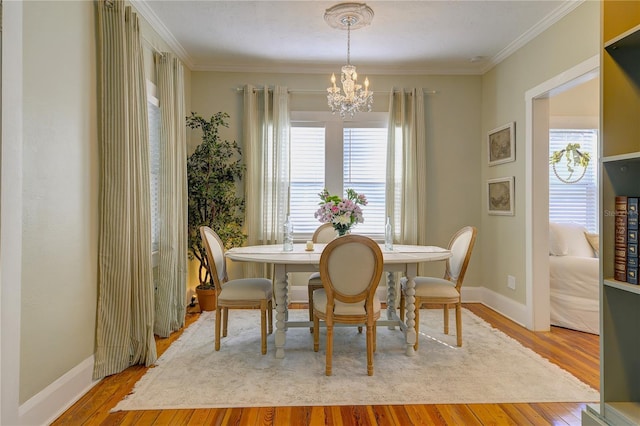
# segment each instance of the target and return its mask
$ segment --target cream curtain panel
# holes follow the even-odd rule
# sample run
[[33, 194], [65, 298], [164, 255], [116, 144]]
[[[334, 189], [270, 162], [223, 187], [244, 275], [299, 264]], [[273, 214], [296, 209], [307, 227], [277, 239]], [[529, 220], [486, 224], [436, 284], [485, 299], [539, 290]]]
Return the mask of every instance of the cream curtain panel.
[[390, 96], [388, 143], [386, 179], [387, 184], [386, 193], [386, 203], [387, 215], [393, 221], [395, 242], [401, 244], [427, 244], [426, 227], [426, 207], [427, 203], [426, 182], [426, 138], [424, 96], [422, 89], [392, 90]]
[[154, 290], [151, 261], [151, 229], [147, 103], [139, 22], [136, 14], [120, 0], [106, 2], [99, 0], [97, 4], [97, 37], [99, 81], [99, 134], [101, 151], [100, 216], [98, 271], [98, 302], [95, 363], [93, 375], [96, 379], [119, 372], [134, 364], [151, 365], [157, 358], [153, 329], [154, 315]]
[[160, 173], [158, 197], [159, 235], [159, 262], [157, 274], [157, 289], [155, 303], [155, 318], [154, 333], [161, 337], [166, 337], [184, 325], [186, 309], [187, 249], [187, 212], [186, 135], [184, 89], [184, 71], [182, 63], [171, 53], [154, 53], [154, 59], [156, 64], [158, 95], [160, 101], [161, 121], [160, 146]]
[[[288, 212], [289, 200], [289, 173], [290, 167], [289, 144], [290, 122], [288, 89], [277, 85], [272, 91], [266, 86], [262, 89], [257, 89], [251, 85], [245, 85], [244, 92], [243, 133], [245, 158], [247, 169], [245, 183], [247, 245], [282, 243], [282, 229]], [[267, 270], [257, 265], [245, 264], [245, 273], [248, 277], [267, 276]]]

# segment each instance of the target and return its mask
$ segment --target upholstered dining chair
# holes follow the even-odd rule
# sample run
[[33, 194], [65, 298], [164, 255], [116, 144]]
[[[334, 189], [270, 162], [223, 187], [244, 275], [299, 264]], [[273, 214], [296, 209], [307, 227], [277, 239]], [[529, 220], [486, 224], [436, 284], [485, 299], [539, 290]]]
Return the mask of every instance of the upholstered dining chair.
[[[327, 243], [336, 238], [336, 231], [331, 223], [324, 223], [316, 229], [312, 237], [312, 241], [315, 243]], [[315, 290], [323, 288], [319, 272], [312, 273], [308, 280], [308, 299], [309, 321], [313, 321], [313, 293]], [[313, 332], [313, 327], [311, 327], [309, 332]]]
[[[419, 316], [421, 305], [441, 305], [444, 312], [444, 333], [449, 334], [449, 306], [455, 305], [456, 315], [456, 328], [457, 346], [462, 346], [461, 295], [461, 289], [477, 234], [477, 229], [472, 226], [465, 226], [454, 234], [449, 243], [448, 247], [453, 256], [447, 260], [444, 278], [428, 277], [415, 277], [415, 319], [416, 341], [413, 348], [418, 350], [419, 332]], [[400, 317], [404, 322], [407, 284], [406, 278], [401, 280]]]
[[202, 225], [200, 232], [207, 256], [207, 265], [215, 286], [216, 297], [215, 351], [220, 350], [221, 325], [223, 338], [227, 336], [228, 310], [235, 308], [245, 309], [250, 308], [261, 310], [261, 351], [263, 355], [267, 353], [267, 323], [269, 335], [273, 332], [272, 315], [273, 286], [271, 280], [264, 278], [248, 278], [229, 280], [226, 268], [226, 260], [224, 254], [224, 246], [218, 235], [210, 228]]
[[330, 376], [332, 372], [333, 339], [334, 323], [359, 325], [366, 324], [367, 375], [373, 375], [373, 354], [376, 344], [376, 322], [380, 316], [380, 301], [374, 296], [381, 277], [383, 268], [383, 258], [381, 250], [377, 243], [368, 237], [357, 235], [346, 235], [333, 240], [323, 250], [320, 261], [320, 272], [323, 288], [315, 291], [313, 296], [314, 320], [314, 352], [319, 350], [319, 321], [323, 320], [326, 324], [326, 375]]

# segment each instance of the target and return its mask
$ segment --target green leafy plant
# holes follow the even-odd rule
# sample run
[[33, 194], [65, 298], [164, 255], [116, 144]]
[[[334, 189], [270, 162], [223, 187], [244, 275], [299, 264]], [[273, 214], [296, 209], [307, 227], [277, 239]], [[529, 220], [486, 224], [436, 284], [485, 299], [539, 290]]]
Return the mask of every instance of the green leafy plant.
[[208, 272], [206, 253], [202, 243], [199, 228], [204, 225], [212, 228], [220, 237], [226, 249], [244, 244], [247, 236], [243, 231], [245, 203], [243, 198], [238, 196], [238, 183], [242, 178], [245, 168], [241, 160], [242, 152], [236, 141], [222, 140], [219, 134], [220, 126], [228, 127], [228, 113], [219, 112], [207, 120], [193, 112], [185, 119], [188, 127], [202, 130], [202, 142], [189, 157], [187, 161], [188, 201], [188, 236], [189, 258], [199, 260], [199, 288], [206, 289], [214, 287]]

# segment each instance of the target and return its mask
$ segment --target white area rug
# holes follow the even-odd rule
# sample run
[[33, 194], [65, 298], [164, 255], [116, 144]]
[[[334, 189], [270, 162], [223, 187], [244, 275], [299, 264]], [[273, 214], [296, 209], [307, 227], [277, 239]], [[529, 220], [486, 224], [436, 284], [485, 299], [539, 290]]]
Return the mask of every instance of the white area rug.
[[[359, 335], [355, 327], [335, 328], [333, 376], [325, 376], [324, 328], [320, 335], [320, 352], [313, 352], [312, 335], [307, 328], [290, 328], [287, 333], [285, 359], [275, 359], [274, 334], [268, 337], [268, 355], [260, 355], [259, 310], [234, 310], [230, 313], [228, 337], [222, 339], [220, 352], [214, 350], [214, 312], [204, 312], [158, 360], [156, 367], [150, 369], [135, 386], [133, 393], [120, 402], [112, 411], [127, 410], [232, 407], [447, 403], [592, 402], [599, 401], [599, 393], [570, 374], [491, 326], [467, 310], [463, 310], [463, 347], [455, 347], [455, 334], [447, 335], [442, 334], [442, 310], [422, 310], [420, 348], [415, 357], [404, 355], [403, 332], [378, 326], [377, 351], [374, 356], [374, 376], [366, 376], [365, 332]], [[308, 314], [306, 310], [291, 310], [290, 319], [306, 319]], [[453, 314], [450, 324], [455, 331]]]

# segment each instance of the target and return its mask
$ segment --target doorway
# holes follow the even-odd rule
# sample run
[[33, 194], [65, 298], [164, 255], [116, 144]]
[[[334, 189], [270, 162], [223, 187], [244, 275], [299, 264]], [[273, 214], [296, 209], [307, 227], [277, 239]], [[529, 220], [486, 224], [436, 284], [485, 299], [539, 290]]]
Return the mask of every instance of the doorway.
[[595, 56], [527, 91], [525, 95], [526, 104], [525, 179], [525, 220], [526, 294], [527, 328], [537, 331], [548, 331], [550, 327], [549, 249], [549, 139], [551, 99], [592, 80], [599, 77], [599, 56]]

